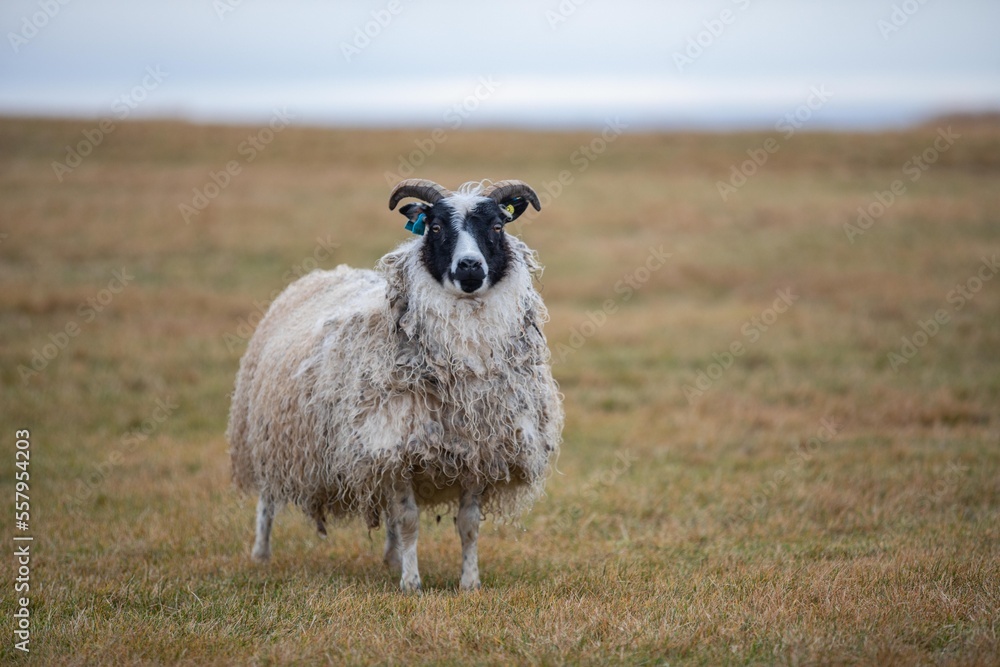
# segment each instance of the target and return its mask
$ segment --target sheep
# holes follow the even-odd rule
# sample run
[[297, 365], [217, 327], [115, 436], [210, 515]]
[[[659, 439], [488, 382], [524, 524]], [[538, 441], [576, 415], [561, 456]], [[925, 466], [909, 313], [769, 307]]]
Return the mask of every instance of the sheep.
[[549, 314], [532, 281], [542, 271], [535, 252], [504, 228], [530, 206], [541, 209], [537, 194], [522, 181], [467, 183], [454, 192], [426, 179], [400, 181], [389, 196], [390, 211], [406, 196], [418, 200], [399, 209], [416, 235], [380, 259], [373, 271], [340, 266], [331, 271], [316, 270], [293, 283], [272, 303], [251, 339], [237, 374], [228, 428], [233, 479], [238, 490], [259, 495], [253, 558], [264, 562], [271, 556], [270, 535], [276, 506], [292, 502], [314, 520], [321, 536], [328, 520], [363, 515], [370, 530], [386, 522], [384, 564], [401, 572], [400, 588], [408, 593], [422, 588], [416, 552], [420, 509], [455, 510], [462, 551], [461, 590], [480, 589], [477, 542], [483, 514], [506, 520], [521, 514], [538, 498], [559, 450], [563, 420], [561, 395], [551, 373], [550, 354], [542, 330]]

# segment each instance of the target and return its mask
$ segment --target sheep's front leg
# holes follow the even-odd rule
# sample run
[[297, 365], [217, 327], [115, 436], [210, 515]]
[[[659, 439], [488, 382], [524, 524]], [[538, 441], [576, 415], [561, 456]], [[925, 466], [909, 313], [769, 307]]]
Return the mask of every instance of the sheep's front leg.
[[419, 527], [419, 509], [416, 503], [412, 486], [409, 482], [405, 482], [403, 486], [395, 492], [391, 510], [391, 517], [390, 521], [393, 526], [389, 528], [388, 541], [398, 541], [398, 557], [401, 563], [402, 572], [400, 586], [404, 592], [410, 592], [421, 591], [421, 581], [419, 573], [417, 553], [417, 542]]
[[255, 543], [252, 552], [252, 557], [255, 561], [264, 562], [268, 560], [271, 554], [270, 543], [271, 530], [275, 512], [275, 503], [262, 494], [259, 499], [257, 506]]
[[479, 577], [477, 544], [480, 519], [480, 490], [463, 489], [456, 524], [462, 546], [462, 572], [460, 584], [461, 590], [477, 590], [481, 586]]

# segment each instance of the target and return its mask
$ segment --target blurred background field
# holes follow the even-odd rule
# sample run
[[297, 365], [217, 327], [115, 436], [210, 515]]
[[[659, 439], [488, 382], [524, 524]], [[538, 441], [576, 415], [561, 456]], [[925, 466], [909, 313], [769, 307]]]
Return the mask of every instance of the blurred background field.
[[[122, 122], [60, 182], [52, 167], [94, 122], [0, 119], [0, 430], [11, 453], [15, 428], [32, 432], [32, 652], [40, 664], [520, 663], [995, 664], [1000, 654], [1000, 276], [1000, 124], [958, 117], [883, 133], [624, 133], [591, 160], [577, 157], [601, 132], [451, 131], [417, 175], [454, 187], [470, 179], [522, 178], [543, 194], [544, 209], [512, 225], [547, 265], [540, 287], [552, 314], [547, 331], [567, 409], [564, 449], [543, 501], [518, 525], [486, 524], [480, 544], [484, 589], [477, 595], [458, 595], [459, 552], [450, 517], [424, 516], [420, 546], [426, 593], [403, 597], [381, 563], [381, 531], [370, 534], [358, 523], [338, 527], [322, 542], [298, 511], [284, 511], [276, 522], [274, 561], [262, 569], [249, 561], [254, 499], [241, 499], [230, 485], [224, 430], [236, 366], [259, 308], [298, 272], [345, 263], [366, 267], [407, 237], [401, 216], [386, 207], [392, 172], [431, 131], [283, 128], [249, 163], [239, 147], [264, 127]], [[770, 137], [780, 137], [780, 150], [723, 201], [717, 186]], [[181, 211], [232, 160], [241, 171], [189, 222]], [[913, 182], [905, 166], [948, 128], [959, 137]], [[852, 223], [899, 179], [907, 188], [862, 234], [847, 233]], [[13, 618], [13, 567], [3, 567], [3, 618]], [[0, 461], [0, 487], [13, 496], [13, 454]], [[769, 312], [781, 292], [796, 296], [785, 313]], [[14, 659], [9, 631], [0, 655]], [[728, 362], [734, 342], [745, 351]]]

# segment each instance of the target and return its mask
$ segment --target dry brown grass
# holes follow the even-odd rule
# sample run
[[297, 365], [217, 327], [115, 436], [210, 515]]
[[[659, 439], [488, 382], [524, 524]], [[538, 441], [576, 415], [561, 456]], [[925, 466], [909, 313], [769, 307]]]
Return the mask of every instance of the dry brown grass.
[[[381, 532], [369, 536], [359, 523], [339, 527], [322, 543], [298, 512], [283, 512], [276, 525], [274, 561], [266, 569], [251, 565], [252, 503], [231, 490], [223, 431], [241, 345], [227, 346], [256, 307], [314, 252], [319, 237], [338, 245], [326, 268], [342, 262], [367, 266], [404, 237], [401, 218], [387, 210], [385, 178], [423, 131], [360, 132], [287, 129], [189, 226], [177, 211], [254, 129], [156, 123], [123, 125], [59, 184], [50, 167], [91, 123], [0, 121], [0, 340], [4, 490], [13, 497], [13, 430], [32, 430], [32, 653], [38, 664], [520, 663], [525, 664], [997, 664], [1000, 571], [1000, 279], [992, 280], [957, 311], [946, 296], [1000, 249], [1000, 129], [979, 121], [863, 236], [849, 244], [841, 226], [933, 141], [935, 126], [890, 135], [803, 135], [794, 137], [726, 204], [714, 185], [766, 135], [625, 135], [581, 174], [569, 156], [592, 135], [483, 132], [450, 134], [419, 174], [453, 186], [471, 177], [523, 178], [542, 191], [564, 169], [575, 177], [563, 194], [515, 230], [542, 254], [551, 345], [572, 346], [575, 331], [589, 335], [555, 366], [568, 407], [564, 452], [546, 498], [520, 525], [486, 525], [481, 542], [484, 591], [458, 595], [458, 541], [449, 522], [425, 518], [420, 546], [426, 594], [406, 598], [381, 566]], [[940, 308], [952, 319], [897, 373], [886, 357]], [[71, 321], [82, 330], [43, 371], [23, 382], [17, 369]], [[747, 350], [692, 406], [683, 390], [736, 340]], [[625, 302], [614, 286], [661, 244], [673, 256]], [[800, 299], [752, 343], [740, 330], [788, 286]], [[122, 267], [136, 278], [91, 322], [78, 311]], [[13, 618], [13, 558], [7, 556], [0, 612]], [[586, 322], [609, 298], [617, 310], [593, 331]], [[157, 399], [177, 405], [161, 423], [154, 420]], [[837, 423], [836, 436], [819, 439], [824, 419]], [[8, 632], [0, 656], [15, 658]], [[8, 507], [4, 535], [14, 532]]]

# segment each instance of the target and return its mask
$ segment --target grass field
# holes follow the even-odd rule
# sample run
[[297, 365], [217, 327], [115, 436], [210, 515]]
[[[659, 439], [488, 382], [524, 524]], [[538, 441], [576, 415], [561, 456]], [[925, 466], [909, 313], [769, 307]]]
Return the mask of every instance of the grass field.
[[[366, 267], [407, 236], [401, 216], [387, 210], [387, 177], [430, 131], [329, 131], [284, 127], [265, 146], [259, 129], [158, 123], [120, 124], [72, 170], [53, 169], [98, 123], [0, 120], [0, 316], [2, 496], [13, 503], [16, 429], [30, 429], [30, 527], [16, 532], [11, 505], [3, 509], [2, 661], [14, 661], [15, 563], [12, 534], [30, 534], [30, 650], [34, 664], [667, 664], [997, 664], [1000, 660], [1000, 292], [1000, 127], [954, 120], [899, 133], [773, 135], [779, 150], [723, 202], [718, 186], [772, 134], [623, 135], [586, 155], [597, 134], [449, 133], [416, 173], [450, 186], [484, 177], [525, 179], [543, 195], [544, 210], [513, 225], [547, 265], [541, 288], [553, 316], [547, 331], [567, 409], [563, 451], [545, 498], [519, 524], [484, 523], [480, 544], [483, 591], [458, 594], [459, 546], [450, 518], [423, 517], [420, 550], [424, 595], [403, 596], [381, 562], [382, 530], [369, 534], [360, 522], [335, 527], [324, 542], [297, 510], [279, 514], [270, 566], [250, 563], [254, 498], [240, 498], [230, 485], [225, 427], [234, 374], [259, 309], [298, 272], [345, 263]], [[186, 221], [180, 205], [208, 204]], [[934, 143], [948, 124], [960, 136]], [[873, 213], [858, 225], [858, 206]]]

